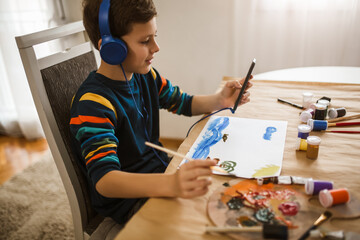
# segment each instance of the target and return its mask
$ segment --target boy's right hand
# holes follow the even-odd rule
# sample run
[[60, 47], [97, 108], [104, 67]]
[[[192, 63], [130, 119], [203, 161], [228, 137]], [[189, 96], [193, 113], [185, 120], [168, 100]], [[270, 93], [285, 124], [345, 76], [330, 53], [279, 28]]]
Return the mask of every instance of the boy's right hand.
[[[173, 175], [174, 179], [174, 195], [177, 197], [187, 198], [191, 198], [203, 195], [208, 192], [208, 187], [211, 183], [211, 178], [205, 176], [210, 176], [212, 173], [211, 166], [214, 166], [218, 163], [214, 160], [195, 160], [186, 163], [182, 165], [178, 171]], [[198, 178], [200, 177], [206, 177], [207, 178]]]

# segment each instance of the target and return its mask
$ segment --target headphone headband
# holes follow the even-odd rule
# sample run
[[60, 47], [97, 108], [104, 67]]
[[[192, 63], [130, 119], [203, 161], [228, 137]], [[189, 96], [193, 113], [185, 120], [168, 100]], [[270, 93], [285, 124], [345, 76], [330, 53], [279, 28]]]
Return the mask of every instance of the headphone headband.
[[109, 16], [110, 4], [110, 0], [103, 0], [100, 6], [99, 13], [99, 26], [101, 37], [104, 36], [109, 35], [107, 36], [111, 35], [109, 24]]
[[127, 48], [125, 43], [120, 39], [113, 37], [110, 30], [109, 24], [109, 20], [110, 0], [102, 0], [99, 11], [99, 28], [102, 41], [100, 48], [100, 55], [103, 60], [107, 63], [113, 65], [118, 65], [122, 63], [125, 59], [127, 55]]

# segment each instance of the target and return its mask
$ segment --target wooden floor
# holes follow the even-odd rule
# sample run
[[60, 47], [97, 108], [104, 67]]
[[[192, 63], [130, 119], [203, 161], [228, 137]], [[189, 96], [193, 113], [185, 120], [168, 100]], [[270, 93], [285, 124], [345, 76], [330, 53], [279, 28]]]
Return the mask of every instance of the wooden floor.
[[[14, 175], [20, 172], [33, 163], [39, 160], [49, 149], [46, 139], [41, 139], [33, 141], [29, 141], [23, 138], [19, 138], [4, 136], [0, 136], [0, 185], [9, 179]], [[160, 139], [164, 146], [165, 147], [176, 151], [182, 142], [182, 140], [178, 139], [166, 139]]]

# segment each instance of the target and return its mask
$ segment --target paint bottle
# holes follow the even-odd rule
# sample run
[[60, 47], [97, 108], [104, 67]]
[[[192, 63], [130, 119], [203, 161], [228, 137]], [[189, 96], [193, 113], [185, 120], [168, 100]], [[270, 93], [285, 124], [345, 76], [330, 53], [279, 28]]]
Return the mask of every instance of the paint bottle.
[[316, 107], [316, 103], [312, 103], [309, 105], [309, 109], [313, 109], [315, 113]]
[[330, 106], [330, 101], [329, 101], [325, 99], [321, 99], [319, 100], [318, 100], [317, 104], [321, 104], [326, 106], [325, 116], [325, 120], [327, 117], [327, 113]]
[[312, 119], [315, 113], [315, 111], [313, 109], [309, 108], [308, 109], [302, 112], [301, 111], [300, 117], [300, 121], [305, 123], [310, 119]]
[[313, 160], [317, 159], [319, 150], [319, 147], [321, 140], [319, 137], [315, 136], [310, 136], [308, 137], [307, 138], [307, 148], [306, 157]]
[[310, 132], [311, 132], [311, 127], [308, 125], [304, 124], [300, 124], [298, 127], [298, 138], [304, 139], [308, 139], [306, 138], [308, 137]]
[[307, 142], [306, 140], [301, 138], [297, 138], [295, 146], [295, 149], [299, 151], [307, 151]]
[[302, 106], [306, 108], [310, 108], [309, 107], [312, 102], [312, 99], [314, 95], [313, 93], [309, 92], [305, 92], [301, 95], [303, 95], [303, 102]]
[[263, 178], [257, 178], [257, 184], [260, 186], [262, 186], [264, 181]]
[[325, 120], [326, 116], [327, 108], [327, 106], [323, 104], [318, 103], [316, 104], [315, 105], [316, 108], [315, 111], [314, 119], [319, 120]]
[[343, 107], [340, 108], [336, 108], [338, 109], [332, 108], [330, 108], [328, 112], [328, 114], [329, 118], [333, 119], [332, 118], [342, 117], [346, 115], [346, 109]]
[[305, 184], [305, 188], [306, 194], [311, 195], [315, 195], [319, 194], [320, 191], [326, 189], [330, 190], [333, 189], [333, 182], [331, 181], [327, 181], [308, 179]]
[[328, 126], [328, 122], [325, 120], [317, 120], [309, 119], [307, 123], [307, 125], [309, 125], [312, 131], [319, 131], [326, 130]]
[[325, 189], [319, 192], [319, 200], [322, 206], [326, 208], [339, 204], [346, 203], [350, 201], [350, 195], [347, 189], [345, 188], [341, 189], [337, 189], [329, 190]]

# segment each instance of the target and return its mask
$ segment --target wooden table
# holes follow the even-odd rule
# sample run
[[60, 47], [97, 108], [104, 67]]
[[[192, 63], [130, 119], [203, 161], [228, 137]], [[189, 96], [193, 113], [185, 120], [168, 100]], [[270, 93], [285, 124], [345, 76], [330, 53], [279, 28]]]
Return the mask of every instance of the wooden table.
[[[276, 98], [282, 98], [295, 103], [302, 104], [302, 92], [309, 91], [314, 93], [316, 99], [325, 96], [330, 97], [332, 106], [337, 107], [345, 107], [348, 115], [360, 113], [360, 85], [351, 84], [273, 81], [254, 80], [251, 92], [251, 102], [239, 108], [234, 116], [229, 112], [220, 113], [217, 115], [247, 118], [273, 120], [287, 120], [288, 124], [281, 175], [309, 177], [316, 179], [330, 180], [334, 181], [335, 188], [347, 187], [352, 196], [360, 200], [360, 134], [347, 134], [316, 132], [310, 134], [320, 136], [322, 140], [318, 160], [311, 160], [306, 158], [306, 153], [294, 150], [297, 136], [297, 127], [300, 123], [299, 116], [301, 110], [285, 104], [278, 103]], [[205, 234], [205, 227], [213, 224], [207, 215], [207, 202], [212, 193], [225, 182], [229, 181], [232, 177], [213, 176], [213, 183], [206, 195], [192, 199], [168, 198], [151, 198], [128, 223], [124, 229], [117, 235], [116, 240], [125, 239], [230, 239], [230, 237], [222, 235]], [[323, 225], [335, 230], [346, 230], [360, 233], [360, 218], [349, 221], [335, 221], [327, 222]], [[178, 152], [185, 155], [191, 147], [207, 121], [203, 121], [195, 126], [188, 138], [186, 138], [178, 150]], [[166, 171], [170, 173], [175, 172], [178, 165], [182, 159], [175, 157]], [[224, 78], [223, 84], [231, 78]], [[354, 131], [360, 127], [352, 127]], [[305, 223], [310, 226], [313, 222]]]

